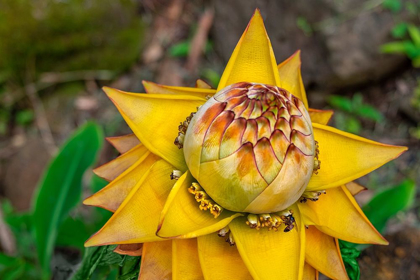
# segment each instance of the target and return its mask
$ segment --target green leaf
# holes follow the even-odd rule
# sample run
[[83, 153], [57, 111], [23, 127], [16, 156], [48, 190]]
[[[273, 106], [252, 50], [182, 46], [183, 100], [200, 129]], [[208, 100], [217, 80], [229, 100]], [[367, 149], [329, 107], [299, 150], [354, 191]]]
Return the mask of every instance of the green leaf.
[[387, 222], [390, 218], [394, 216], [399, 212], [409, 207], [413, 204], [415, 196], [415, 185], [413, 181], [409, 180], [404, 180], [400, 185], [386, 190], [376, 195], [363, 207], [363, 211], [371, 222], [379, 232], [383, 232], [385, 228]]
[[59, 228], [57, 237], [56, 242], [56, 246], [71, 247], [77, 248], [83, 251], [84, 249], [84, 242], [89, 238], [90, 234], [83, 220], [78, 219], [74, 219], [71, 217], [67, 217], [64, 221]]
[[13, 206], [10, 201], [11, 200], [6, 199], [2, 199], [0, 202], [1, 208], [5, 216], [11, 215], [13, 212], [14, 211]]
[[126, 273], [118, 277], [118, 280], [134, 280], [138, 279], [139, 275], [139, 269], [134, 270], [136, 271], [132, 271], [128, 273]]
[[140, 267], [141, 257], [124, 256], [124, 258], [120, 265], [121, 266], [122, 266], [121, 270], [122, 272], [120, 276], [119, 275], [118, 280], [134, 280], [138, 279], [138, 278]]
[[404, 41], [404, 46], [406, 55], [411, 59], [413, 59], [419, 56], [420, 56], [420, 48], [415, 45], [412, 41]]
[[[118, 275], [119, 271], [118, 268], [112, 268], [114, 269], [110, 269], [110, 271], [107, 277], [106, 276], [106, 280], [114, 280], [118, 279]], [[96, 277], [95, 279], [94, 277], [94, 280], [99, 279], [97, 280], [101, 280], [104, 278], [100, 278]]]
[[10, 213], [5, 218], [6, 221], [14, 233], [16, 232], [17, 233], [21, 231], [30, 231], [32, 228], [32, 223], [31, 214], [27, 213], [20, 213], [16, 214]]
[[420, 48], [420, 30], [414, 25], [410, 24], [408, 27], [408, 32], [414, 44], [417, 48]]
[[184, 57], [188, 56], [189, 51], [190, 47], [190, 41], [184, 41], [170, 47], [169, 50], [169, 52], [170, 56], [175, 57]]
[[356, 108], [355, 109], [355, 114], [361, 117], [372, 120], [378, 122], [382, 121], [384, 117], [383, 117], [382, 113], [377, 110], [373, 107], [369, 105], [363, 104]]
[[406, 9], [409, 13], [410, 15], [417, 16], [417, 14], [419, 10], [418, 7], [413, 3], [409, 2], [405, 4]]
[[68, 140], [59, 153], [53, 160], [46, 171], [38, 189], [38, 193], [35, 199], [33, 217], [33, 223], [35, 230], [35, 237], [39, 260], [47, 278], [50, 270], [49, 265], [59, 227], [72, 208], [80, 201], [81, 195], [82, 177], [85, 172], [95, 161], [98, 152], [102, 144], [102, 133], [100, 128], [94, 123], [88, 123], [82, 127]]
[[399, 12], [402, 8], [402, 4], [400, 0], [386, 0], [383, 2], [383, 6], [391, 11], [395, 13]]
[[86, 280], [90, 279], [93, 273], [101, 261], [104, 255], [107, 251], [107, 246], [103, 246], [101, 247], [91, 247], [86, 249], [82, 261], [81, 265], [78, 270], [72, 278], [74, 280]]
[[352, 116], [348, 116], [346, 119], [345, 127], [344, 130], [351, 133], [355, 134], [359, 134], [361, 130], [361, 125], [360, 121], [356, 118]]
[[412, 60], [412, 63], [413, 67], [420, 68], [420, 56]]
[[0, 271], [4, 270], [5, 268], [10, 267], [19, 262], [20, 260], [18, 258], [6, 255], [7, 254], [0, 253]]
[[357, 259], [360, 255], [360, 251], [354, 248], [353, 249], [352, 243], [345, 242], [341, 240], [339, 240], [339, 244], [342, 257], [346, 270], [348, 275], [351, 280], [359, 280], [360, 278], [360, 268], [358, 264]]
[[111, 265], [115, 264], [122, 265], [124, 258], [124, 256], [114, 252], [114, 251], [117, 246], [115, 245], [111, 245], [113, 246], [105, 246], [104, 251], [98, 265]]
[[[191, 41], [192, 40], [186, 40], [174, 45], [169, 48], [169, 55], [173, 57], [187, 57], [190, 51]], [[209, 41], [207, 41], [204, 47], [203, 52], [206, 53], [212, 50], [213, 47], [211, 42]]]
[[[91, 224], [90, 231], [92, 233], [105, 224], [109, 219], [112, 215], [112, 212], [106, 210], [99, 207], [95, 207], [94, 212], [93, 223]], [[90, 187], [90, 188], [93, 194], [99, 191], [105, 187], [109, 182], [103, 179], [96, 175], [93, 175], [91, 180]]]
[[30, 124], [34, 119], [34, 112], [31, 110], [22, 110], [18, 112], [17, 111], [16, 119], [17, 123], [23, 126]]
[[335, 95], [333, 95], [328, 98], [328, 103], [333, 107], [340, 110], [347, 112], [351, 112], [352, 110], [352, 100], [346, 97]]
[[3, 274], [1, 279], [6, 280], [17, 280], [22, 279], [22, 277], [25, 271], [25, 267], [21, 264], [21, 265], [16, 266], [11, 269], [9, 269], [4, 275]]
[[402, 41], [398, 42], [392, 42], [384, 44], [380, 46], [380, 52], [383, 53], [389, 53], [391, 54], [396, 53], [405, 54], [406, 52], [406, 47], [404, 42]]
[[311, 26], [307, 20], [306, 18], [299, 16], [296, 21], [297, 26], [304, 32], [307, 37], [313, 33], [313, 30]]
[[221, 77], [219, 73], [212, 69], [208, 68], [207, 68], [203, 70], [201, 74], [204, 79], [205, 80], [209, 81], [211, 85], [213, 88], [217, 88], [218, 85]]
[[18, 257], [13, 257], [0, 253], [0, 279], [4, 280], [16, 280], [24, 278], [22, 277], [25, 271], [25, 262], [22, 258]]
[[[122, 280], [126, 280], [137, 279], [140, 265], [140, 257], [123, 256], [113, 252], [116, 247], [115, 244], [111, 246], [92, 247], [86, 249], [81, 266], [72, 279], [75, 280], [88, 280], [95, 277], [95, 272], [100, 272], [101, 269], [105, 270], [105, 274], [109, 274], [114, 272], [113, 268], [116, 266], [121, 268], [120, 270], [121, 272], [117, 279]], [[100, 279], [104, 279], [103, 275]], [[116, 277], [111, 278], [116, 280]]]
[[404, 37], [407, 33], [407, 29], [408, 27], [407, 23], [403, 22], [402, 22], [393, 27], [393, 29], [391, 31], [392, 36], [395, 38], [400, 39]]
[[354, 95], [352, 99], [352, 110], [350, 111], [354, 112], [356, 108], [357, 108], [363, 104], [363, 97], [361, 93], [358, 93], [354, 94]]
[[90, 185], [90, 188], [93, 193], [95, 193], [99, 191], [105, 187], [109, 182], [102, 178], [94, 174], [92, 177]]
[[10, 213], [5, 212], [5, 218], [4, 216], [5, 221], [9, 226], [15, 237], [20, 242], [17, 242], [17, 253], [20, 257], [24, 257], [30, 259], [36, 258], [36, 254], [33, 235], [32, 234], [32, 219], [30, 213], [16, 213], [8, 212]]

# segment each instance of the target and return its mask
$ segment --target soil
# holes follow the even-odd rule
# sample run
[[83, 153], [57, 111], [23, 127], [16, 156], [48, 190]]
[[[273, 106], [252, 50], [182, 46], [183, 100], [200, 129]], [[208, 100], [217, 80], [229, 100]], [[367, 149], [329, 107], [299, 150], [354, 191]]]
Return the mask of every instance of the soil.
[[361, 271], [362, 279], [381, 280], [394, 280], [398, 279], [405, 280], [415, 280], [420, 279], [420, 230], [416, 228], [406, 228], [394, 234], [385, 236], [391, 245], [387, 246], [372, 246], [364, 250], [360, 258], [359, 263]]

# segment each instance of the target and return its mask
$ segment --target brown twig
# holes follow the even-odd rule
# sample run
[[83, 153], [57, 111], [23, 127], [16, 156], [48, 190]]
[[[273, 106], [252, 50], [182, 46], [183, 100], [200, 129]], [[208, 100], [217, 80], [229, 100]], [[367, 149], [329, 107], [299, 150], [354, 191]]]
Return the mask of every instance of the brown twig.
[[29, 99], [32, 104], [34, 110], [36, 123], [39, 130], [42, 138], [50, 155], [54, 155], [57, 149], [49, 124], [47, 119], [45, 110], [41, 100], [38, 95], [37, 90], [34, 83], [30, 83], [25, 86], [25, 92]]
[[107, 70], [85, 70], [81, 71], [59, 72], [50, 72], [42, 73], [39, 80], [38, 84], [55, 84], [74, 81], [93, 80], [110, 80], [114, 78], [115, 74], [114, 72]]
[[209, 31], [213, 23], [214, 13], [213, 9], [207, 9], [203, 14], [200, 19], [197, 30], [193, 38], [190, 46], [190, 50], [186, 64], [186, 69], [191, 72], [195, 71], [198, 65], [200, 57], [203, 53], [207, 42], [208, 36]]
[[[35, 87], [37, 92], [58, 84], [76, 81], [91, 80], [111, 80], [115, 77], [115, 73], [111, 71], [107, 70], [86, 70], [81, 71], [59, 72], [47, 72], [40, 75], [39, 81], [33, 83], [29, 83], [25, 86]], [[7, 106], [11, 106], [26, 96], [26, 92], [19, 88], [18, 90], [14, 91], [10, 94], [5, 94], [0, 97], [0, 103]]]
[[0, 208], [0, 243], [3, 250], [7, 255], [14, 255], [16, 252], [16, 240], [9, 227], [4, 221], [4, 217], [3, 212], [1, 206]]

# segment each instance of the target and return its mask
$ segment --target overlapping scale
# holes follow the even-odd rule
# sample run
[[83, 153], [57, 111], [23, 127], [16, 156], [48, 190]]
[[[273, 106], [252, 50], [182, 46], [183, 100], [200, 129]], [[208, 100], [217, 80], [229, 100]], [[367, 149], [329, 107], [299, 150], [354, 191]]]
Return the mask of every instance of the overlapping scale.
[[[312, 127], [309, 115], [301, 101], [286, 90], [270, 85], [242, 82], [230, 86], [218, 92], [203, 105], [194, 116], [186, 134], [184, 148], [184, 154], [188, 165], [195, 167], [190, 169], [193, 175], [213, 199], [229, 210], [242, 211], [267, 188], [271, 188], [273, 183], [280, 188], [293, 188], [284, 178], [284, 174], [290, 174], [290, 171], [282, 170], [289, 154], [293, 163], [302, 165], [302, 168], [290, 167], [296, 170], [294, 175], [303, 181], [297, 183], [295, 179], [289, 181], [300, 189], [290, 192], [295, 196], [299, 195], [302, 185], [306, 185], [311, 173], [307, 170], [312, 170], [315, 151], [315, 145], [312, 132]], [[235, 199], [232, 205], [223, 202], [230, 201], [223, 196], [228, 193], [244, 199]], [[238, 186], [233, 183], [227, 183], [233, 177], [237, 177]], [[240, 160], [241, 156], [251, 157], [251, 161]], [[214, 182], [208, 183], [202, 178], [214, 178]], [[248, 179], [238, 177], [238, 170]], [[256, 168], [257, 173], [250, 172]], [[278, 207], [284, 207], [280, 202]], [[196, 167], [197, 162], [201, 167]]]
[[[209, 114], [205, 114], [203, 121], [209, 124], [207, 132], [203, 142], [204, 148], [202, 151], [202, 161], [216, 160], [215, 151], [210, 151], [210, 149], [219, 149], [216, 144], [220, 145], [219, 155], [218, 160], [230, 155], [241, 147], [241, 145], [249, 142], [253, 144], [254, 150], [259, 140], [264, 139], [269, 143], [271, 138], [282, 148], [277, 153], [286, 153], [288, 145], [292, 143], [304, 154], [309, 156], [313, 155], [313, 142], [309, 140], [312, 136], [312, 128], [310, 120], [305, 108], [301, 101], [285, 90], [277, 87], [267, 85], [246, 83], [239, 83], [235, 89], [219, 92], [215, 97], [216, 103], [207, 111], [212, 112], [221, 112], [209, 122]], [[284, 159], [284, 155], [279, 157], [280, 162]], [[279, 136], [280, 131], [284, 137]], [[220, 108], [224, 108], [222, 112]], [[276, 142], [284, 142], [282, 144]]]

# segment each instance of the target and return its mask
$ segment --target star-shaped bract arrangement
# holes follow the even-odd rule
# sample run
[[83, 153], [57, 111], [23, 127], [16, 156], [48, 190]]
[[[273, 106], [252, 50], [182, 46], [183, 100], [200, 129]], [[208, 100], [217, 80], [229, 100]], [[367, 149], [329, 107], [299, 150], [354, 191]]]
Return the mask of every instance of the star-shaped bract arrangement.
[[[152, 82], [143, 82], [147, 93], [130, 93], [110, 88], [103, 88], [134, 133], [126, 136], [107, 138], [122, 155], [95, 170], [95, 173], [111, 182], [103, 189], [83, 202], [88, 205], [98, 206], [114, 212], [113, 217], [94, 235], [86, 243], [86, 247], [119, 244], [117, 251], [124, 254], [142, 255], [141, 269], [139, 279], [317, 279], [318, 271], [334, 279], [348, 279], [341, 257], [337, 239], [355, 243], [387, 244], [387, 241], [374, 229], [352, 196], [364, 188], [351, 182], [397, 157], [407, 149], [405, 147], [386, 145], [344, 132], [326, 125], [334, 112], [309, 108], [300, 72], [300, 52], [299, 51], [278, 66], [260, 13], [257, 9], [237, 45], [221, 78], [218, 89], [213, 89], [199, 79], [195, 88], [164, 86]], [[212, 125], [199, 117], [209, 113], [210, 104], [224, 104], [218, 116], [222, 119], [219, 123], [213, 115]], [[237, 158], [222, 167], [223, 160], [233, 155]], [[217, 130], [217, 123], [226, 124], [222, 131]], [[199, 122], [206, 133], [200, 136]], [[202, 146], [193, 142], [202, 137]], [[219, 115], [229, 109], [224, 120]], [[251, 113], [244, 112], [253, 102]], [[251, 136], [244, 136], [249, 125]], [[283, 173], [283, 180], [275, 180]], [[244, 99], [235, 103], [233, 98]], [[248, 170], [258, 170], [254, 174]], [[223, 177], [224, 172], [231, 175]]]

